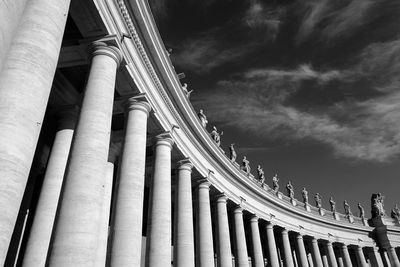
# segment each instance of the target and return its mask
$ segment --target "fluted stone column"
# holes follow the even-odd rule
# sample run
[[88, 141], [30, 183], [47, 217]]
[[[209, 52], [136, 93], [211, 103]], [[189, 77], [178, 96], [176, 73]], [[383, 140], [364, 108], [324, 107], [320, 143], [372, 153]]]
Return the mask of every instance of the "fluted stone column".
[[[18, 19], [18, 26], [16, 30], [11, 27], [6, 34], [10, 38], [9, 33], [14, 32], [14, 38], [5, 42], [9, 49], [6, 57], [1, 59], [2, 63], [0, 75], [0, 175], [0, 206], [3, 210], [0, 214], [0, 267], [4, 264], [6, 255], [24, 192], [36, 147], [42, 124], [58, 59], [69, 6], [70, 0], [42, 0], [28, 1], [25, 6], [23, 1], [8, 1], [14, 11], [6, 11], [13, 21], [3, 23], [8, 18], [1, 16], [3, 30]], [[14, 12], [16, 8], [25, 7], [20, 17], [21, 10]], [[8, 4], [2, 0], [2, 5]]]
[[270, 258], [269, 260], [270, 262], [270, 266], [273, 267], [280, 267], [279, 262], [276, 245], [273, 228], [273, 224], [272, 223], [268, 223], [266, 227], [267, 239], [268, 246], [268, 250]]
[[287, 229], [282, 229], [281, 236], [282, 234], [282, 238], [284, 257], [285, 267], [294, 267], [293, 256], [291, 252], [291, 248]]
[[248, 267], [249, 263], [248, 262], [248, 257], [246, 241], [243, 219], [243, 210], [244, 209], [239, 206], [235, 208], [234, 213], [235, 230], [236, 250], [236, 265], [239, 267]]
[[192, 172], [193, 164], [187, 159], [179, 162], [178, 173], [176, 196], [175, 219], [174, 262], [174, 266], [181, 267], [195, 267], [194, 242], [193, 217], [192, 198], [191, 173]]
[[30, 232], [23, 260], [23, 266], [29, 267], [32, 266], [45, 266], [48, 251], [49, 247], [59, 199], [71, 144], [78, 112], [77, 108], [70, 109], [61, 111], [57, 114], [59, 118], [58, 125], [59, 130], [56, 134], [47, 166], [34, 218]]
[[340, 247], [341, 254], [343, 258], [343, 262], [345, 267], [352, 267], [352, 264], [348, 250], [348, 249], [347, 245], [343, 244]]
[[81, 110], [72, 145], [64, 183], [64, 188], [60, 204], [58, 220], [54, 234], [54, 242], [50, 257], [50, 266], [60, 267], [69, 266], [93, 266], [96, 256], [103, 190], [103, 182], [108, 156], [111, 126], [116, 70], [122, 57], [118, 49], [101, 42], [95, 42], [92, 47], [92, 63], [82, 104]]
[[311, 242], [312, 248], [312, 254], [313, 260], [315, 267], [323, 267], [323, 264], [319, 248], [318, 244], [318, 240], [316, 238], [312, 238]]
[[218, 228], [218, 238], [219, 242], [218, 251], [218, 266], [223, 267], [232, 267], [232, 253], [230, 239], [229, 224], [228, 220], [227, 205], [227, 198], [224, 194], [217, 198], [217, 206]]
[[360, 267], [366, 267], [367, 265], [363, 251], [361, 246], [356, 246], [354, 247], [356, 254], [357, 262], [359, 266]]
[[369, 247], [368, 249], [367, 247], [368, 257], [370, 260], [371, 266], [376, 267], [384, 267], [384, 265], [380, 254], [377, 247]]
[[391, 267], [400, 267], [400, 263], [395, 250], [393, 247], [391, 247], [387, 249], [387, 251], [391, 265], [393, 266]]
[[145, 171], [147, 121], [149, 113], [151, 109], [150, 105], [144, 101], [139, 101], [133, 97], [128, 100], [126, 107], [126, 125], [124, 143], [122, 149], [122, 156], [119, 171], [119, 177], [116, 189], [116, 198], [113, 229], [113, 238], [110, 261], [112, 266], [140, 266], [141, 259], [142, 239], [142, 231], [143, 211]]
[[212, 228], [209, 191], [210, 187], [210, 182], [202, 182], [198, 187], [198, 233], [197, 250], [198, 266], [203, 267], [211, 267], [215, 266], [214, 261], [213, 237]]
[[252, 234], [253, 254], [253, 262], [255, 267], [264, 267], [264, 259], [263, 255], [261, 242], [259, 229], [258, 218], [257, 216], [253, 216], [250, 221]]
[[103, 197], [102, 202], [100, 223], [99, 228], [98, 245], [96, 253], [96, 257], [95, 266], [106, 266], [107, 250], [108, 238], [109, 228], [110, 210], [111, 204], [112, 188], [114, 169], [114, 164], [110, 162], [106, 162], [106, 168], [104, 177], [103, 188]]
[[325, 246], [327, 253], [329, 264], [329, 266], [333, 267], [337, 267], [337, 263], [336, 258], [334, 252], [332, 243], [329, 241], [328, 240], [325, 244]]
[[155, 146], [155, 153], [154, 168], [150, 194], [149, 213], [147, 231], [147, 237], [146, 266], [151, 267], [161, 267], [170, 266], [171, 262], [171, 230], [172, 232], [171, 214], [172, 210], [171, 205], [171, 151], [173, 143], [172, 138], [168, 135], [163, 134], [158, 136]]
[[308, 267], [308, 264], [306, 252], [302, 235], [299, 232], [296, 236], [296, 240], [298, 252], [298, 258], [299, 266], [302, 267]]

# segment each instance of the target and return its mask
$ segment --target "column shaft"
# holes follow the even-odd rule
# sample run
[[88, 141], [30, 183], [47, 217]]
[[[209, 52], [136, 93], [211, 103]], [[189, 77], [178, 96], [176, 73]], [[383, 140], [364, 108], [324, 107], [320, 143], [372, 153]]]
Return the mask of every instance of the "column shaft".
[[300, 267], [308, 267], [308, 264], [306, 252], [302, 235], [301, 234], [297, 234], [296, 238], [298, 254], [298, 260]]
[[68, 118], [70, 123], [57, 132], [54, 140], [42, 186], [34, 218], [30, 232], [23, 260], [23, 266], [45, 266], [47, 255], [49, 248], [53, 227], [55, 220], [58, 203], [62, 187], [65, 170], [67, 163], [73, 135], [74, 132], [75, 118]]
[[104, 177], [109, 148], [116, 70], [121, 57], [117, 48], [108, 46], [100, 42], [95, 42], [92, 63], [80, 114], [72, 145], [64, 183], [64, 187], [59, 210], [59, 214], [54, 235], [54, 242], [50, 257], [50, 266], [62, 267], [67, 266], [93, 266], [96, 258], [96, 254], [103, 192], [103, 181], [100, 177]]
[[267, 239], [268, 246], [268, 250], [270, 258], [269, 260], [270, 262], [270, 266], [273, 267], [278, 267], [280, 266], [279, 263], [277, 251], [274, 234], [273, 227], [274, 226], [270, 223], [268, 223], [266, 227]]
[[345, 267], [352, 267], [352, 264], [348, 250], [348, 249], [347, 245], [343, 244], [342, 244], [340, 248], [341, 254], [343, 258], [343, 262]]
[[319, 248], [317, 239], [315, 238], [313, 238], [311, 242], [312, 246], [312, 254], [313, 260], [315, 267], [323, 267], [323, 264]]
[[171, 138], [166, 138], [160, 135], [155, 146], [155, 156], [153, 176], [150, 195], [149, 211], [147, 235], [146, 267], [163, 267], [171, 265], [171, 234], [172, 230], [171, 215], [171, 151], [173, 142]]
[[293, 258], [293, 256], [291, 252], [291, 248], [288, 234], [288, 230], [284, 229], [282, 231], [282, 237], [283, 247], [284, 257], [285, 267], [294, 267]]
[[[4, 24], [2, 16], [2, 30], [17, 19], [19, 23], [12, 41], [8, 40], [5, 44], [10, 43], [6, 58], [1, 58], [2, 64], [0, 76], [0, 144], [0, 198], [0, 206], [4, 208], [0, 214], [0, 267], [4, 264], [5, 259], [23, 195], [36, 147], [57, 63], [67, 16], [70, 0], [53, 1], [49, 0], [36, 0], [27, 2], [21, 17], [21, 10], [15, 11], [18, 7], [23, 9], [24, 1], [6, 1], [11, 3], [13, 11], [8, 14], [14, 20]], [[12, 26], [8, 31], [15, 31]], [[6, 3], [2, 0], [2, 5]]]
[[358, 246], [356, 247], [355, 247], [357, 262], [360, 267], [367, 267], [367, 265], [364, 254], [362, 248], [363, 247]]
[[253, 265], [256, 267], [264, 267], [264, 259], [263, 255], [261, 242], [259, 229], [258, 218], [259, 217], [253, 216], [250, 221], [251, 225], [252, 236], [253, 252]]
[[236, 250], [236, 265], [239, 267], [248, 267], [249, 263], [248, 262], [248, 257], [246, 241], [243, 219], [243, 210], [241, 207], [237, 207], [234, 211], [235, 230]]
[[188, 161], [185, 160], [180, 162], [178, 173], [176, 196], [175, 219], [174, 262], [174, 266], [181, 267], [195, 267], [194, 242], [193, 217], [192, 200], [191, 172], [193, 165]]
[[151, 107], [145, 102], [141, 101], [137, 101], [132, 97], [127, 104], [125, 135], [119, 171], [119, 177], [116, 188], [116, 198], [113, 229], [113, 240], [111, 252], [111, 266], [140, 266], [141, 259], [142, 239], [143, 206], [144, 196], [146, 142], [147, 120]]
[[368, 248], [368, 256], [370, 260], [371, 266], [376, 267], [384, 267], [384, 265], [380, 254], [377, 247], [372, 247]]
[[332, 267], [337, 267], [337, 263], [333, 248], [332, 243], [329, 241], [328, 240], [325, 244], [327, 252], [327, 253], [329, 264]]
[[387, 249], [390, 262], [392, 266], [393, 267], [400, 267], [400, 263], [398, 257], [394, 248], [392, 247], [391, 247]]
[[111, 204], [112, 188], [114, 169], [114, 164], [110, 162], [106, 162], [106, 168], [105, 172], [103, 185], [104, 185], [101, 213], [99, 232], [98, 239], [98, 245], [96, 253], [96, 261], [95, 266], [105, 266], [106, 264], [107, 253], [108, 235], [109, 231], [110, 211]]
[[218, 266], [223, 267], [232, 267], [232, 253], [230, 239], [229, 224], [228, 220], [227, 205], [227, 197], [223, 195], [223, 196], [219, 197], [217, 201], [217, 205], [218, 227], [218, 238], [219, 242], [218, 251]]
[[198, 245], [197, 254], [198, 262], [198, 266], [203, 267], [211, 267], [215, 266], [214, 261], [213, 237], [210, 205], [209, 190], [210, 183], [206, 182], [202, 182], [198, 187]]

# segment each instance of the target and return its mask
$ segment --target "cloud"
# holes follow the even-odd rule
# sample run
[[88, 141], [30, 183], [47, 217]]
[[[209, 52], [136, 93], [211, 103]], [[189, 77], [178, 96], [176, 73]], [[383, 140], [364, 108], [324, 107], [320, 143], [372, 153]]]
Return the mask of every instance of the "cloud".
[[[356, 57], [352, 65], [340, 70], [334, 69], [316, 70], [309, 64], [301, 64], [295, 69], [276, 69], [270, 68], [252, 69], [242, 73], [234, 75], [232, 79], [219, 81], [215, 89], [211, 94], [203, 96], [195, 105], [206, 107], [207, 115], [214, 121], [219, 122], [221, 127], [232, 126], [242, 131], [264, 139], [287, 140], [295, 142], [307, 139], [311, 139], [330, 146], [337, 156], [363, 160], [382, 162], [389, 161], [400, 155], [400, 86], [400, 39], [387, 42], [375, 43], [368, 46]], [[322, 105], [310, 103], [305, 108], [301, 108], [288, 101], [303, 91], [311, 90], [308, 86], [311, 81], [318, 85], [319, 89], [327, 91], [333, 90], [342, 95], [339, 101]], [[349, 99], [346, 94], [353, 91], [362, 91], [360, 98], [356, 95]], [[375, 91], [377, 93], [365, 98], [366, 91]], [[335, 83], [334, 88], [329, 84]]]

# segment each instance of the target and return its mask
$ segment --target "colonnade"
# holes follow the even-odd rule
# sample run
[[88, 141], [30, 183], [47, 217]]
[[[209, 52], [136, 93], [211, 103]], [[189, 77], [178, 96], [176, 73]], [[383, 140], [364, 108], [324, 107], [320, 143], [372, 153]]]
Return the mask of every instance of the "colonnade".
[[[119, 163], [110, 161], [110, 140], [117, 69], [124, 60], [118, 47], [108, 41], [100, 40], [90, 45], [91, 66], [82, 102], [80, 107], [60, 111], [58, 115], [60, 124], [55, 137], [39, 199], [23, 258], [22, 266], [119, 266], [140, 266], [159, 267], [172, 266], [231, 267], [234, 261], [236, 266], [249, 266], [249, 258], [253, 266], [290, 267], [320, 267], [379, 266], [389, 263], [393, 266], [400, 266], [394, 247], [383, 252], [376, 247], [363, 247], [358, 244], [345, 244], [321, 239], [281, 225], [272, 219], [259, 217], [244, 206], [229, 200], [229, 196], [222, 192], [210, 194], [211, 183], [203, 177], [192, 177], [193, 163], [187, 158], [173, 163], [172, 152], [175, 148], [173, 136], [169, 133], [160, 134], [149, 140], [147, 123], [152, 107], [142, 96], [129, 98], [126, 105], [125, 133]], [[69, 0], [37, 0], [21, 2], [25, 9], [14, 13], [22, 17], [15, 33], [2, 41], [0, 83], [0, 206], [0, 265], [4, 264], [7, 251], [25, 188], [44, 116], [56, 67], [68, 11]], [[148, 141], [153, 143], [154, 157], [149, 188], [148, 209], [144, 209], [145, 196], [146, 148]], [[177, 163], [176, 188], [173, 192], [171, 169]], [[147, 224], [146, 245], [143, 241], [143, 223]], [[144, 248], [146, 257], [141, 256]]]

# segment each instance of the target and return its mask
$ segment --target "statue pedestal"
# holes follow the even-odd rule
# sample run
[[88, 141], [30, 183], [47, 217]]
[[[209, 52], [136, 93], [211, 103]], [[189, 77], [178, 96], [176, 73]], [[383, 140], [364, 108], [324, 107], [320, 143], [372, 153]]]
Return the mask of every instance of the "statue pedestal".
[[284, 198], [282, 197], [282, 193], [278, 191], [279, 192], [276, 192], [277, 197], [280, 199]]
[[339, 214], [338, 214], [335, 212], [333, 212], [333, 216], [335, 220], [340, 221], [340, 217]]
[[309, 204], [308, 203], [304, 203], [304, 207], [307, 212], [311, 212], [311, 208]]
[[325, 215], [325, 211], [321, 208], [319, 208], [319, 213], [322, 217], [323, 216]]
[[348, 220], [350, 223], [354, 223], [354, 219], [352, 215], [347, 215]]
[[269, 190], [270, 189], [268, 185], [264, 184], [262, 184], [262, 188], [266, 189], [264, 190]]
[[365, 226], [369, 226], [368, 223], [367, 219], [363, 218], [362, 217], [362, 221], [364, 225]]
[[297, 204], [296, 200], [292, 198], [291, 197], [290, 201], [293, 206], [296, 206]]

